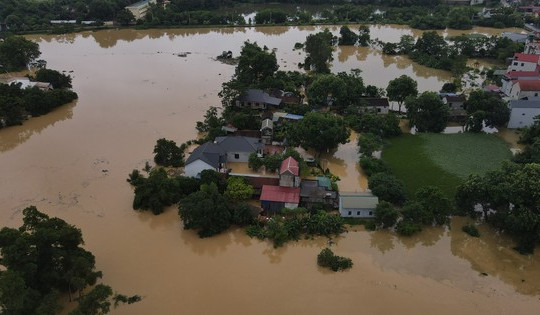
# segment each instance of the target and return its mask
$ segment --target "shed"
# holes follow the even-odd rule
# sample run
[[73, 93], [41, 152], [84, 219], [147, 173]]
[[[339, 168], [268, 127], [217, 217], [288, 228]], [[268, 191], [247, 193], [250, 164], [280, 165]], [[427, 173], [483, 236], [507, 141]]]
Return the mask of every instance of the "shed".
[[296, 187], [285, 187], [279, 186], [263, 185], [260, 198], [262, 207], [267, 213], [275, 213], [279, 212], [284, 208], [297, 208], [300, 201], [300, 188]]
[[370, 218], [374, 217], [374, 211], [378, 204], [378, 198], [370, 193], [340, 193], [339, 200], [339, 211], [341, 216], [344, 217]]

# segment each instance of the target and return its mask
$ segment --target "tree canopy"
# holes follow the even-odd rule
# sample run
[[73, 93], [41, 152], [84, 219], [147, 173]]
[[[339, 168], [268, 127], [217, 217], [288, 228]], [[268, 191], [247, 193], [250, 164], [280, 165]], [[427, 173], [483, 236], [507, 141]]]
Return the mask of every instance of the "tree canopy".
[[155, 155], [154, 158], [155, 163], [162, 166], [171, 167], [179, 167], [184, 165], [184, 151], [187, 145], [183, 144], [179, 147], [177, 146], [175, 141], [162, 138], [158, 139], [153, 151]]
[[25, 69], [30, 62], [38, 58], [41, 54], [38, 44], [26, 39], [21, 36], [10, 36], [0, 42], [0, 63], [5, 71], [17, 71]]
[[312, 148], [319, 152], [325, 152], [337, 148], [339, 144], [343, 144], [349, 141], [350, 132], [345, 126], [343, 119], [335, 115], [328, 113], [319, 113], [313, 112], [307, 114], [304, 118], [297, 122], [289, 125], [286, 131], [288, 140], [292, 144], [299, 145], [305, 148]]
[[442, 102], [436, 93], [432, 92], [425, 92], [416, 98], [411, 97], [406, 100], [405, 105], [407, 109], [407, 115], [410, 120], [410, 125], [415, 126], [419, 132], [436, 132], [434, 133], [442, 132], [445, 128], [447, 124], [449, 116], [449, 107]]
[[399, 77], [390, 81], [386, 90], [389, 100], [398, 102], [399, 107], [398, 112], [401, 113], [401, 106], [405, 100], [409, 97], [416, 97], [418, 93], [417, 82], [407, 75], [403, 75]]
[[504, 126], [508, 123], [510, 116], [510, 111], [505, 102], [499, 97], [491, 93], [480, 90], [476, 90], [471, 92], [468, 99], [464, 104], [468, 114], [473, 115], [478, 112], [484, 113], [486, 125], [493, 127], [498, 126]]
[[330, 71], [328, 63], [333, 60], [332, 54], [334, 46], [336, 43], [337, 39], [327, 28], [324, 31], [313, 34], [307, 36], [304, 48], [307, 55], [303, 65], [305, 69], [320, 73], [329, 73]]

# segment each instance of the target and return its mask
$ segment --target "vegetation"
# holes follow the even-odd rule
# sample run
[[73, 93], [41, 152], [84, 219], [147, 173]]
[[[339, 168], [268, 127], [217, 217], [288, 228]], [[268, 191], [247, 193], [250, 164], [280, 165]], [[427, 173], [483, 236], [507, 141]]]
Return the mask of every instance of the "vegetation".
[[360, 164], [363, 171], [368, 177], [370, 177], [374, 174], [384, 172], [388, 172], [388, 167], [385, 162], [381, 159], [376, 158], [369, 156], [362, 156], [360, 159]]
[[377, 228], [389, 228], [393, 227], [396, 223], [401, 213], [390, 203], [383, 200], [382, 199], [377, 206], [374, 212], [374, 222]]
[[179, 147], [177, 146], [175, 141], [164, 139], [166, 138], [158, 139], [153, 151], [155, 155], [154, 158], [154, 162], [159, 165], [167, 167], [179, 167], [184, 165], [184, 152], [187, 146], [186, 144], [183, 144]]
[[482, 90], [476, 90], [471, 92], [467, 100], [464, 105], [469, 115], [482, 117], [486, 125], [492, 127], [499, 127], [504, 126], [508, 123], [510, 116], [510, 111], [505, 102], [500, 98], [492, 93], [485, 92]]
[[223, 195], [228, 199], [234, 201], [239, 201], [246, 200], [251, 198], [254, 192], [254, 190], [252, 186], [246, 183], [244, 178], [240, 177], [229, 177], [227, 180], [227, 187]]
[[359, 153], [363, 155], [368, 157], [373, 155], [373, 152], [378, 151], [382, 148], [383, 142], [381, 137], [372, 133], [364, 133], [360, 135], [359, 136], [357, 142], [357, 143], [359, 147]]
[[291, 124], [287, 130], [287, 138], [292, 146], [299, 145], [306, 149], [311, 148], [319, 152], [325, 152], [337, 148], [339, 144], [343, 144], [348, 142], [350, 134], [344, 123], [343, 119], [335, 115], [327, 113], [314, 113], [309, 113], [301, 120], [294, 124]]
[[405, 202], [406, 198], [405, 188], [403, 182], [393, 175], [388, 173], [377, 173], [369, 177], [368, 185], [373, 194], [379, 197], [379, 199], [387, 201], [397, 205], [401, 205]]
[[51, 84], [54, 89], [65, 89], [72, 88], [72, 78], [68, 75], [63, 74], [55, 70], [48, 69], [42, 68], [35, 72], [33, 79], [35, 81], [52, 83]]
[[322, 267], [330, 269], [335, 272], [344, 270], [352, 268], [353, 264], [351, 259], [344, 257], [335, 255], [329, 248], [325, 248], [318, 254], [317, 259], [317, 264]]
[[27, 65], [32, 61], [38, 58], [41, 54], [38, 44], [26, 39], [21, 36], [10, 36], [1, 41], [0, 42], [0, 64], [5, 71], [19, 71], [27, 68]]
[[280, 247], [290, 240], [299, 240], [302, 235], [306, 237], [317, 236], [325, 236], [329, 237], [333, 235], [338, 235], [344, 231], [344, 220], [339, 214], [332, 214], [322, 210], [317, 212], [311, 213], [304, 208], [297, 208], [295, 209], [282, 209], [282, 215], [276, 215], [270, 218], [266, 221], [260, 221], [253, 225], [247, 227], [246, 232], [250, 237], [256, 237], [262, 240], [269, 239], [273, 241], [274, 248]]
[[398, 102], [399, 107], [397, 112], [401, 113], [401, 107], [404, 101], [409, 97], [416, 97], [418, 93], [417, 86], [417, 82], [413, 79], [406, 75], [403, 75], [399, 77], [390, 81], [386, 90], [389, 100]]
[[395, 137], [396, 136], [401, 135], [402, 132], [399, 126], [400, 121], [398, 117], [391, 113], [384, 115], [380, 115], [373, 113], [366, 113], [356, 114], [347, 112], [349, 113], [345, 117], [345, 121], [348, 127], [359, 133], [370, 133], [385, 138]]
[[[0, 263], [2, 267], [0, 273], [0, 307], [5, 314], [55, 314], [60, 310], [61, 306], [59, 302], [60, 295], [67, 293], [71, 299], [73, 293], [79, 292], [78, 306], [72, 314], [104, 314], [110, 311], [110, 301], [113, 296], [113, 290], [108, 286], [99, 284], [86, 294], [81, 294], [85, 289], [96, 284], [97, 280], [102, 277], [102, 273], [95, 270], [95, 258], [93, 254], [80, 246], [84, 244], [81, 230], [59, 218], [49, 217], [32, 206], [23, 210], [23, 225], [18, 229], [4, 227], [0, 231], [0, 250], [1, 256]], [[127, 298], [134, 302], [141, 300], [139, 296]]]
[[333, 48], [337, 41], [337, 39], [327, 28], [323, 31], [315, 34], [308, 35], [305, 42], [304, 49], [307, 55], [302, 66], [307, 70], [312, 70], [318, 73], [329, 73], [330, 71], [327, 63], [333, 60], [332, 54]]
[[442, 132], [446, 127], [449, 116], [449, 111], [448, 106], [444, 104], [436, 93], [432, 92], [425, 92], [416, 98], [411, 97], [407, 99], [405, 105], [407, 109], [407, 115], [411, 126], [415, 126], [419, 132], [436, 132], [434, 133]]
[[467, 224], [462, 227], [462, 231], [473, 237], [480, 237], [480, 234], [477, 228], [472, 224]]

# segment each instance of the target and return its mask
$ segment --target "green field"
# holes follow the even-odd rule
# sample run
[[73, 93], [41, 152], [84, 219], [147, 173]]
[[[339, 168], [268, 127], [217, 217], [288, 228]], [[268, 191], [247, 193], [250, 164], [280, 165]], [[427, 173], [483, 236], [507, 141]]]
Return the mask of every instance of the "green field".
[[399, 179], [404, 181], [407, 192], [410, 198], [418, 188], [428, 185], [434, 185], [440, 187], [447, 196], [452, 197], [458, 185], [470, 174], [482, 174], [492, 169], [499, 167], [502, 160], [511, 158], [511, 152], [505, 143], [500, 139], [492, 135], [482, 134], [462, 133], [460, 134], [432, 134], [404, 135], [390, 140], [383, 150], [382, 158], [390, 167]]

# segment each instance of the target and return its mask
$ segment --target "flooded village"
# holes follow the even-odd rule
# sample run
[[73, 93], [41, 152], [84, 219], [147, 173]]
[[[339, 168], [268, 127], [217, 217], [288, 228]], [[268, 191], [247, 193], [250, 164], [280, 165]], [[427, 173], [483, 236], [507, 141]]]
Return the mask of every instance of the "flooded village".
[[[152, 151], [158, 139], [165, 138], [180, 144], [206, 136], [195, 128], [211, 107], [221, 107], [220, 90], [235, 73], [235, 66], [214, 60], [224, 50], [238, 57], [246, 40], [274, 51], [280, 71], [299, 71], [298, 64], [304, 62], [305, 53], [293, 45], [326, 28], [319, 26], [273, 26], [244, 28], [136, 29], [107, 30], [57, 35], [26, 35], [38, 44], [48, 68], [70, 73], [78, 99], [43, 116], [30, 118], [21, 125], [0, 129], [0, 184], [1, 226], [20, 227], [24, 208], [33, 205], [52, 217], [59, 217], [81, 229], [85, 247], [96, 256], [96, 268], [104, 273], [100, 281], [123, 293], [141, 295], [142, 301], [111, 310], [115, 314], [183, 314], [236, 313], [243, 314], [334, 313], [479, 314], [534, 314], [540, 305], [540, 258], [538, 251], [524, 256], [513, 250], [514, 240], [487, 224], [477, 225], [482, 237], [474, 238], [461, 231], [462, 226], [476, 222], [468, 217], [454, 217], [447, 226], [430, 226], [409, 237], [387, 230], [368, 231], [363, 225], [352, 225], [331, 240], [321, 236], [299, 239], [274, 249], [271, 241], [248, 237], [243, 228], [232, 227], [210, 238], [199, 238], [196, 231], [184, 229], [175, 204], [157, 216], [148, 211], [133, 211], [134, 188], [125, 180], [133, 169], [142, 171], [147, 164], [155, 166]], [[256, 130], [242, 130], [224, 123], [220, 136], [185, 149], [185, 165], [179, 169], [184, 176], [196, 178], [209, 169], [245, 179], [253, 188], [253, 204], [267, 217], [285, 208], [309, 207], [322, 204], [346, 217], [372, 218], [379, 199], [370, 192], [367, 175], [360, 165], [357, 141], [361, 134], [352, 130], [347, 136], [347, 141], [326, 152], [296, 148], [303, 160], [290, 156], [280, 161], [276, 171], [250, 167], [250, 160], [287, 151], [278, 133], [280, 127], [296, 124], [310, 114], [293, 114], [285, 110], [288, 99], [306, 95], [252, 88], [235, 100], [234, 107], [260, 109]], [[452, 73], [422, 66], [405, 55], [386, 55], [377, 47], [336, 46], [330, 66], [333, 74], [360, 68], [364, 84], [386, 89], [390, 81], [404, 74], [416, 80], [418, 92], [440, 91], [443, 84], [452, 81]], [[525, 63], [540, 63], [518, 52], [511, 66], [522, 67], [503, 71], [501, 88], [506, 96], [515, 97], [514, 123], [524, 125], [523, 112], [532, 123], [521, 96], [535, 97], [528, 71]], [[325, 247], [353, 260], [353, 269], [337, 273], [316, 266], [316, 255]], [[371, 37], [387, 42], [399, 42], [401, 35], [421, 36], [423, 32], [399, 25], [371, 25]], [[495, 133], [509, 158], [511, 149], [523, 149], [514, 130], [504, 128]], [[523, 32], [519, 29], [497, 29], [476, 27], [469, 31], [446, 30], [437, 32], [445, 37], [463, 33], [497, 35], [503, 32]], [[370, 110], [385, 115], [395, 104], [382, 95], [370, 99]], [[471, 59], [467, 63], [479, 73], [495, 65], [507, 68], [495, 62]], [[444, 104], [463, 102], [459, 94], [450, 93], [440, 96]], [[64, 295], [65, 313], [75, 304]], [[330, 31], [338, 36], [340, 26], [329, 26]], [[409, 133], [409, 126], [401, 124], [402, 129]]]

